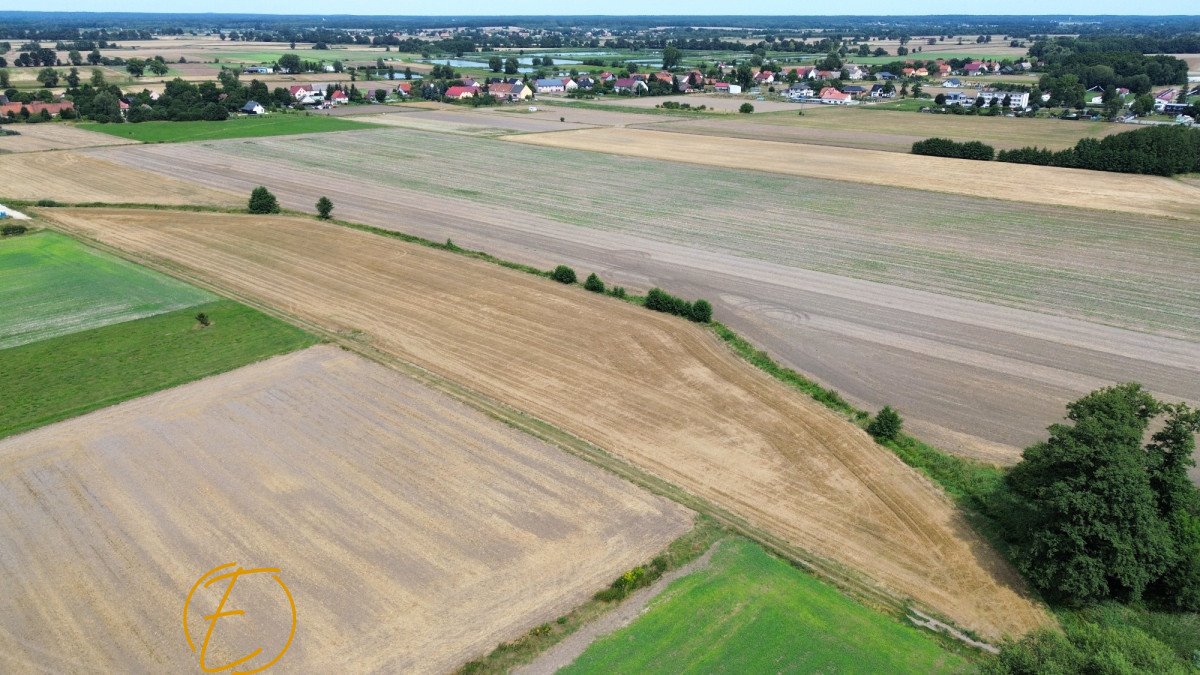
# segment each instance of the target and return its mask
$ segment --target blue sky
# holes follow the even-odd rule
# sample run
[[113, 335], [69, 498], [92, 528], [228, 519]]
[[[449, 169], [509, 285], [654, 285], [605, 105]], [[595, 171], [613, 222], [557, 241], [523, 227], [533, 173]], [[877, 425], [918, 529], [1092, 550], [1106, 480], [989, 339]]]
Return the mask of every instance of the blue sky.
[[[344, 0], [340, 2], [325, 0], [261, 0], [252, 3], [241, 0], [208, 0], [202, 3], [185, 0], [45, 0], [32, 7], [7, 0], [0, 0], [0, 10], [167, 12], [239, 12], [297, 14], [487, 15], [558, 14], [793, 14], [809, 15], [824, 14], [962, 14], [966, 8], [960, 0], [926, 0], [918, 3], [881, 0], [853, 0], [830, 3], [799, 3], [794, 0], [760, 0], [744, 3], [733, 0], [660, 0], [651, 3], [640, 0], [607, 0], [600, 2], [564, 2], [545, 0], [507, 0], [501, 3], [478, 0], [410, 0], [406, 2], [391, 0]], [[1130, 14], [1141, 15], [1198, 13], [1196, 0], [1144, 0], [1137, 2], [1122, 0], [1061, 0], [1051, 3], [1040, 0], [1010, 0], [1004, 4], [973, 7], [977, 11], [1008, 14]]]

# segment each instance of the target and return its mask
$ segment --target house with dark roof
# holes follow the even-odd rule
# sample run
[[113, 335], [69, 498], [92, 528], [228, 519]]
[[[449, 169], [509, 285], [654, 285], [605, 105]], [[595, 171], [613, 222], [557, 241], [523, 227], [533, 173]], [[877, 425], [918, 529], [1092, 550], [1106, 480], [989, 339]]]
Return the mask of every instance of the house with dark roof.
[[896, 75], [888, 71], [882, 71], [876, 74], [877, 79], [882, 80], [893, 80], [898, 79]]
[[562, 78], [543, 78], [535, 81], [536, 92], [540, 94], [547, 93], [562, 93], [567, 90]]
[[260, 115], [265, 114], [266, 111], [264, 107], [256, 101], [250, 100], [241, 108], [240, 112], [251, 115]]

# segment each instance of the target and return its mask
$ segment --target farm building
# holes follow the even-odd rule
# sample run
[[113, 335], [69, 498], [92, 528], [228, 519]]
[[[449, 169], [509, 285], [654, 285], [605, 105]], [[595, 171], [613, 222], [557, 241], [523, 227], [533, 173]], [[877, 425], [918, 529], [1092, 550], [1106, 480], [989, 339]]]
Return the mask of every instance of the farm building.
[[532, 90], [522, 82], [518, 81], [513, 83], [505, 82], [497, 82], [489, 85], [489, 93], [499, 99], [514, 101], [529, 99], [533, 94]]
[[562, 93], [567, 90], [562, 79], [556, 78], [544, 78], [536, 80], [536, 92], [540, 94], [545, 93]]
[[740, 85], [736, 84], [721, 82], [714, 83], [714, 89], [717, 93], [742, 94], [742, 89]]
[[265, 114], [266, 110], [261, 104], [254, 100], [250, 100], [241, 108], [241, 112], [245, 114], [256, 115], [260, 115]]
[[336, 89], [327, 96], [328, 101], [334, 104], [345, 104], [349, 102], [349, 97], [347, 93], [340, 89]]

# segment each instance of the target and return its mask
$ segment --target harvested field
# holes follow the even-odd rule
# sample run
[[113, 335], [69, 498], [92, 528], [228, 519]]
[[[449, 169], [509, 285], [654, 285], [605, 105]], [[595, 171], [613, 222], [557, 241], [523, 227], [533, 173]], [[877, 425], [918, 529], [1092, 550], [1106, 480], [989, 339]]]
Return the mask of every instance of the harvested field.
[[1080, 138], [1105, 136], [1129, 130], [1126, 126], [1100, 122], [1081, 122], [1057, 120], [922, 114], [890, 110], [876, 110], [868, 107], [806, 106], [805, 115], [787, 114], [724, 118], [703, 118], [645, 128], [704, 135], [833, 146], [909, 153], [914, 142], [935, 136], [961, 141], [980, 141], [1001, 149], [1018, 148], [1033, 145], [1055, 149], [1071, 148]]
[[342, 334], [359, 334], [369, 345], [553, 424], [724, 508], [810, 552], [863, 573], [894, 593], [912, 598], [991, 638], [1020, 633], [1051, 621], [1044, 611], [1017, 591], [1018, 578], [971, 529], [944, 495], [852, 424], [738, 359], [708, 331], [682, 320], [460, 256], [307, 219], [145, 211], [55, 210], [54, 219], [66, 228], [245, 297], [251, 297]]
[[479, 112], [468, 110], [417, 110], [401, 112], [393, 111], [380, 114], [356, 116], [352, 119], [379, 124], [419, 130], [470, 135], [495, 136], [508, 134], [568, 130], [585, 128], [589, 125], [558, 122], [557, 118], [552, 120], [517, 114], [500, 114], [492, 112]]
[[129, 262], [91, 250], [57, 232], [40, 232], [0, 241], [0, 300], [0, 350], [64, 334], [144, 317], [195, 305], [215, 299], [211, 294]]
[[1038, 204], [1083, 208], [1096, 207], [1139, 215], [1200, 220], [1200, 191], [1168, 178], [910, 155], [848, 148], [833, 152], [823, 147], [770, 141], [703, 137], [644, 130], [588, 129], [558, 133], [515, 137], [509, 140], [548, 147], [584, 150], [732, 168], [760, 170], [797, 176], [842, 180], [979, 197], [1010, 199]]
[[[794, 111], [799, 109], [798, 104], [789, 101], [773, 100], [758, 101], [751, 97], [711, 94], [682, 94], [674, 96], [643, 96], [639, 97], [619, 96], [610, 96], [596, 102], [602, 105], [626, 108], [634, 110], [651, 108], [668, 101], [691, 104], [694, 108], [704, 104], [710, 110], [719, 113], [737, 113], [743, 103], [752, 103], [756, 113], [769, 112]], [[569, 105], [571, 100], [560, 97], [548, 96], [544, 101]]]
[[[81, 148], [110, 145], [122, 145], [135, 142], [93, 132], [71, 125], [52, 123], [18, 125], [19, 136], [0, 136], [0, 153], [20, 153]], [[12, 158], [5, 161], [18, 161]]]
[[[654, 285], [715, 302], [717, 316], [786, 362], [871, 409], [899, 404], [911, 430], [949, 450], [1010, 463], [1022, 448], [1044, 437], [1046, 426], [1061, 419], [1064, 403], [1106, 383], [1135, 380], [1170, 398], [1200, 402], [1200, 315], [1195, 261], [1200, 255], [1200, 232], [1186, 223], [839, 182], [571, 151], [416, 132], [374, 131], [339, 135], [346, 155], [330, 156], [317, 138], [94, 150], [120, 162], [244, 194], [265, 180], [286, 206], [308, 210], [320, 195], [330, 195], [341, 217], [479, 248], [512, 260], [548, 267], [563, 262], [600, 273], [608, 281], [644, 290]], [[267, 154], [275, 159], [268, 180], [252, 161]], [[496, 165], [521, 166], [520, 179], [494, 169]], [[574, 187], [564, 199], [563, 181]], [[1145, 331], [1187, 340], [1147, 336]]]
[[245, 206], [245, 197], [195, 185], [73, 152], [43, 152], [27, 154], [0, 162], [0, 198], [27, 200], [49, 199], [69, 203], [105, 202], [110, 203], [138, 203], [164, 205]]
[[[280, 568], [297, 606], [297, 637], [281, 664], [296, 671], [446, 672], [464, 661], [572, 608], [623, 571], [650, 558], [691, 525], [688, 511], [487, 417], [394, 371], [332, 347], [317, 347], [134, 401], [0, 442], [0, 517], [5, 543], [0, 552], [5, 591], [0, 597], [0, 671], [187, 672], [196, 667], [180, 627], [180, 611], [191, 583], [206, 570], [227, 561]], [[287, 607], [280, 596], [243, 608], [265, 612]], [[230, 640], [229, 653], [248, 653]]]

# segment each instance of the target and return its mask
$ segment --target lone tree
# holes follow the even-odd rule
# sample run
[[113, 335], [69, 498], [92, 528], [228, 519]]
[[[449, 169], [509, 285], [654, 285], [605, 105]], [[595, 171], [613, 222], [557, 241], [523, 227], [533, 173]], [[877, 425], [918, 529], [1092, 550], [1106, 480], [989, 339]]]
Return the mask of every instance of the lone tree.
[[[1006, 476], [1005, 483], [1015, 502], [1006, 528], [1015, 546], [1016, 563], [1032, 584], [1049, 599], [1074, 607], [1111, 599], [1134, 602], [1145, 598], [1170, 609], [1194, 611], [1200, 609], [1200, 491], [1188, 480], [1200, 414], [1183, 404], [1163, 404], [1133, 382], [1095, 391], [1067, 406], [1069, 424], [1051, 425], [1048, 439], [1025, 450], [1022, 461]], [[1143, 439], [1152, 421], [1164, 416], [1161, 428], [1143, 446]]]
[[754, 106], [748, 102], [742, 104], [739, 108], [739, 113], [748, 114], [754, 112]]
[[329, 219], [333, 209], [333, 203], [328, 197], [322, 196], [316, 203], [316, 207], [318, 214], [321, 219]]
[[272, 214], [280, 212], [280, 208], [277, 200], [275, 196], [263, 186], [259, 186], [252, 191], [249, 201], [248, 208], [249, 212], [253, 214]]
[[688, 318], [695, 322], [702, 323], [709, 323], [712, 318], [712, 307], [710, 303], [703, 299], [698, 299], [692, 304]]
[[587, 277], [584, 284], [584, 288], [589, 291], [597, 293], [604, 293], [605, 289], [605, 284], [594, 272]]
[[899, 414], [889, 406], [884, 406], [866, 428], [867, 432], [878, 441], [895, 440], [902, 430], [903, 422]]
[[551, 278], [563, 284], [572, 284], [576, 282], [577, 278], [575, 271], [571, 268], [565, 265], [558, 265], [551, 273]]
[[211, 320], [209, 316], [203, 312], [199, 312], [195, 317], [196, 321], [203, 327], [207, 327], [211, 325]]

